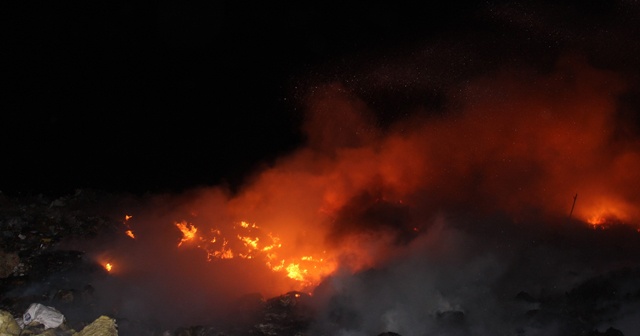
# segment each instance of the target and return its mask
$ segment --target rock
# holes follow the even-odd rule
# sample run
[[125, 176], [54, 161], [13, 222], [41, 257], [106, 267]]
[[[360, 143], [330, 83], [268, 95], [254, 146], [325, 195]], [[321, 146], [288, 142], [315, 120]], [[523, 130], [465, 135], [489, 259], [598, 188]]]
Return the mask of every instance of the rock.
[[16, 253], [5, 253], [4, 251], [0, 251], [0, 278], [5, 278], [9, 276], [14, 273], [20, 263], [20, 259]]
[[79, 332], [72, 335], [74, 336], [117, 336], [118, 334], [117, 325], [114, 319], [107, 316], [102, 315], [90, 324], [85, 327]]
[[0, 310], [0, 336], [15, 336], [20, 335], [21, 329], [12, 315], [12, 314], [6, 311]]

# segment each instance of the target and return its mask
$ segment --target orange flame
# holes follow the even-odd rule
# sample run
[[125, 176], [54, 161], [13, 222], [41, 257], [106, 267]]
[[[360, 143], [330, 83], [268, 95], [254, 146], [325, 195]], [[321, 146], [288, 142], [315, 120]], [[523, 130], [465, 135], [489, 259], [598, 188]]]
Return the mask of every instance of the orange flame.
[[136, 238], [135, 235], [128, 222], [133, 216], [131, 215], [125, 215], [125, 219], [123, 223], [127, 228], [127, 229], [125, 232], [126, 235], [131, 238], [134, 239]]
[[104, 266], [104, 267], [107, 272], [111, 272], [113, 268], [113, 265], [110, 263], [106, 263]]
[[191, 224], [189, 224], [185, 221], [181, 221], [183, 222], [175, 223], [175, 224], [182, 233], [183, 237], [179, 243], [178, 242], [178, 247], [182, 245], [184, 242], [194, 240], [195, 236], [196, 236], [197, 228]]
[[275, 272], [282, 272], [289, 278], [295, 280], [303, 286], [309, 286], [319, 283], [323, 277], [333, 272], [337, 267], [337, 262], [328, 262], [324, 257], [324, 250], [320, 256], [304, 255], [297, 256], [293, 255], [283, 259], [280, 255], [284, 254], [280, 238], [272, 233], [264, 233], [257, 225], [242, 221], [232, 228], [236, 233], [226, 236], [218, 229], [211, 229], [209, 233], [210, 237], [196, 236], [198, 228], [192, 224], [183, 221], [175, 224], [184, 236], [178, 246], [187, 241], [194, 241], [196, 247], [205, 251], [209, 261], [217, 259], [231, 259], [235, 258], [246, 259], [261, 259], [267, 267]]

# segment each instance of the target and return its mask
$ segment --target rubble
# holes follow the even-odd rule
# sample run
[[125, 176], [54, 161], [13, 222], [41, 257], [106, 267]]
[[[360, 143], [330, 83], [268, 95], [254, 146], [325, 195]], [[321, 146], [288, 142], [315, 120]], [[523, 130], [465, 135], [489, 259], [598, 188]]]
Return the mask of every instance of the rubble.
[[[40, 318], [33, 319], [25, 325], [21, 326], [22, 322], [20, 318], [16, 319], [8, 311], [0, 310], [0, 336], [118, 336], [117, 324], [114, 319], [107, 316], [101, 316], [78, 332], [70, 328], [63, 322], [51, 324], [52, 320]], [[44, 311], [40, 305], [34, 305], [34, 310]], [[31, 313], [27, 312], [25, 315]]]
[[79, 332], [72, 336], [116, 336], [118, 335], [117, 325], [115, 319], [103, 315], [99, 317], [93, 322], [84, 328]]
[[0, 251], [0, 278], [5, 278], [9, 276], [15, 272], [20, 264], [20, 259], [16, 253], [7, 253], [1, 250]]
[[313, 311], [308, 303], [310, 298], [309, 294], [296, 291], [292, 291], [277, 297], [267, 300], [266, 304], [263, 310], [262, 321], [254, 326], [252, 334], [259, 335], [304, 335], [304, 331], [308, 328], [313, 318]]
[[12, 315], [8, 312], [0, 310], [0, 336], [12, 336], [20, 334], [21, 330], [17, 322]]

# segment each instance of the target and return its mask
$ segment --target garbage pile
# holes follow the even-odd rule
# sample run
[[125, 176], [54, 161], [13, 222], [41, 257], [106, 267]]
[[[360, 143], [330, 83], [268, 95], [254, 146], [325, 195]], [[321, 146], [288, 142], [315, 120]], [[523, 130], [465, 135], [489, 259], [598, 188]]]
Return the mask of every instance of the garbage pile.
[[101, 316], [78, 332], [68, 327], [65, 323], [65, 319], [63, 314], [52, 307], [45, 306], [38, 303], [33, 303], [21, 318], [14, 319], [9, 312], [0, 310], [0, 335], [5, 336], [38, 335], [75, 336], [83, 336], [96, 335], [111, 336], [118, 335], [117, 327], [115, 319], [105, 316]]
[[92, 280], [109, 276], [107, 271], [81, 251], [63, 249], [60, 244], [67, 238], [89, 239], [98, 235], [122, 235], [122, 222], [100, 212], [105, 203], [112, 202], [114, 196], [91, 190], [78, 190], [75, 194], [52, 200], [42, 195], [9, 198], [0, 192], [0, 336], [31, 335], [161, 335], [165, 336], [218, 335], [304, 335], [311, 321], [311, 312], [306, 304], [309, 294], [294, 291], [267, 300], [258, 294], [247, 295], [239, 300], [233, 312], [233, 321], [223, 326], [186, 326], [171, 330], [160, 331], [150, 326], [140, 325], [134, 318], [119, 316], [117, 311], [100, 311], [96, 304]]
[[95, 314], [95, 318], [81, 321], [66, 321], [64, 314], [55, 307], [81, 306], [90, 307], [91, 285], [66, 277], [71, 272], [93, 274], [102, 272], [101, 267], [86, 259], [81, 251], [67, 251], [58, 249], [58, 243], [65, 237], [74, 236], [85, 238], [97, 235], [103, 230], [116, 229], [107, 218], [86, 213], [81, 209], [88, 208], [97, 195], [90, 192], [77, 191], [74, 195], [51, 200], [41, 195], [10, 198], [0, 193], [0, 281], [0, 335], [117, 335], [117, 326], [113, 318], [88, 310], [87, 318]]
[[[189, 325], [170, 330], [159, 330], [153, 326], [142, 325], [131, 316], [120, 316], [118, 311], [105, 311], [94, 303], [96, 294], [91, 280], [110, 276], [103, 267], [80, 251], [61, 248], [61, 242], [67, 238], [88, 239], [99, 235], [122, 234], [122, 222], [96, 211], [97, 205], [112, 202], [113, 196], [94, 191], [79, 190], [75, 194], [53, 200], [40, 195], [10, 198], [0, 194], [0, 336], [35, 335], [87, 336], [92, 335], [180, 336], [291, 335], [299, 336], [314, 335], [313, 328], [318, 319], [310, 294], [293, 291], [266, 300], [259, 294], [250, 294], [241, 298], [229, 313], [234, 318], [224, 325]], [[526, 308], [526, 314], [520, 317], [522, 327], [514, 330], [514, 335], [532, 335], [527, 331], [548, 325], [558, 326], [567, 335], [610, 336], [624, 336], [622, 332], [612, 326], [614, 317], [627, 316], [630, 324], [640, 308], [640, 268], [629, 267], [592, 277], [561, 296], [535, 296], [525, 292], [514, 293], [511, 304]], [[433, 313], [432, 319], [445, 331], [453, 331], [458, 335], [473, 335], [473, 329], [468, 319], [474, 312], [452, 310]], [[348, 320], [340, 306], [336, 306], [334, 311], [324, 312], [339, 329], [340, 323]], [[373, 272], [358, 275], [364, 284]], [[391, 330], [377, 335], [401, 336]]]

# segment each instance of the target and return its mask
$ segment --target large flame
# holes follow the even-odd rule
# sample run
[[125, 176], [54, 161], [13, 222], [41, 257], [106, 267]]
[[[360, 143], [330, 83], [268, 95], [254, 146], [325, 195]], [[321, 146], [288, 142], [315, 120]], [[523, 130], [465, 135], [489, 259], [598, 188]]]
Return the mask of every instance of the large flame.
[[308, 288], [318, 284], [325, 276], [332, 273], [336, 267], [336, 261], [326, 260], [324, 251], [317, 256], [289, 254], [282, 253], [281, 249], [283, 245], [279, 237], [270, 232], [265, 233], [256, 224], [243, 221], [231, 227], [231, 232], [225, 232], [216, 228], [210, 228], [208, 232], [197, 235], [198, 228], [191, 224], [183, 221], [174, 223], [183, 236], [177, 246], [181, 246], [185, 243], [190, 243], [206, 252], [207, 260], [212, 261], [218, 259], [231, 259], [235, 258], [246, 259], [259, 259], [270, 269], [276, 272], [283, 272], [290, 278], [299, 282], [302, 288]]

